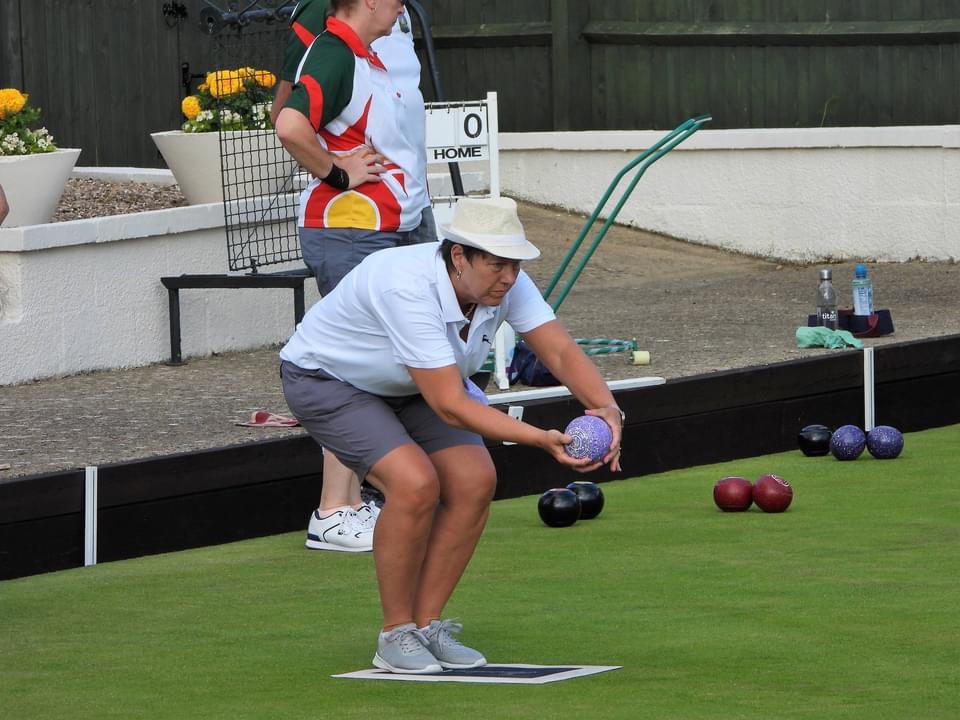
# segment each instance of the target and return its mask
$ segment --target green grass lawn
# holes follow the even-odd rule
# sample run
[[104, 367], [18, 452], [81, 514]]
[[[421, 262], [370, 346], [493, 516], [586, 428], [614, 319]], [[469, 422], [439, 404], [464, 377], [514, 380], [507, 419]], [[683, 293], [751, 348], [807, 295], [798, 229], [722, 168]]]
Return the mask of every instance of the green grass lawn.
[[[0, 716], [11, 720], [103, 718], [470, 718], [957, 718], [960, 706], [960, 488], [957, 483], [960, 425], [907, 435], [904, 454], [895, 461], [876, 461], [866, 454], [853, 463], [786, 453], [605, 484], [606, 506], [601, 517], [561, 530], [541, 525], [534, 497], [498, 502], [476, 555], [448, 610], [466, 624], [465, 638], [495, 662], [624, 665], [622, 670], [541, 687], [382, 682], [331, 679], [330, 675], [369, 667], [380, 619], [371, 557], [306, 551], [299, 533], [0, 582]], [[712, 504], [712, 485], [726, 474], [757, 475], [779, 473], [794, 486], [794, 502], [785, 514], [721, 513]]]

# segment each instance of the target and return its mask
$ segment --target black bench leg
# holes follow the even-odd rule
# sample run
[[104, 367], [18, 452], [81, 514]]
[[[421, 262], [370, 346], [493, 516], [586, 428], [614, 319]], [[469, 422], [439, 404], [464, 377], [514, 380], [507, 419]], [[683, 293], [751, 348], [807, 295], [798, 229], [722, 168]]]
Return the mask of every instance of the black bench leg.
[[171, 358], [168, 364], [178, 366], [183, 364], [181, 346], [181, 329], [180, 318], [179, 289], [173, 288], [168, 288], [169, 320]]
[[305, 309], [304, 288], [302, 284], [300, 286], [294, 288], [294, 300], [295, 322], [295, 327], [301, 322], [305, 313]]

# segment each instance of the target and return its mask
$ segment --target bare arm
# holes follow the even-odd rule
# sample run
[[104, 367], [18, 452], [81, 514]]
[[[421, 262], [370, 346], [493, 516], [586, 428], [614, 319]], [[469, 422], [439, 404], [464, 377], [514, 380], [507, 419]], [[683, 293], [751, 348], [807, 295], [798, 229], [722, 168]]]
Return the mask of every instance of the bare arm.
[[278, 85], [272, 105], [271, 114], [271, 121], [272, 125], [276, 126], [279, 114], [291, 94], [293, 86], [291, 82], [286, 80], [281, 80]]
[[602, 417], [610, 427], [613, 435], [610, 452], [604, 457], [603, 462], [611, 462], [611, 470], [620, 471], [620, 447], [622, 432], [621, 414], [612, 394], [595, 365], [576, 343], [559, 321], [553, 320], [524, 334], [525, 341], [556, 378], [560, 380], [583, 405], [587, 414]]
[[600, 462], [592, 463], [587, 459], [574, 459], [565, 453], [564, 446], [573, 439], [558, 430], [544, 430], [518, 420], [469, 398], [463, 385], [459, 370], [455, 365], [431, 369], [407, 368], [410, 374], [427, 403], [446, 424], [474, 432], [491, 440], [508, 441], [540, 448], [549, 454], [558, 462], [583, 472], [593, 470], [600, 466]]
[[383, 158], [369, 147], [363, 147], [348, 155], [336, 156], [328, 152], [321, 146], [309, 121], [302, 113], [292, 108], [283, 108], [278, 115], [276, 126], [277, 137], [288, 152], [304, 168], [314, 176], [322, 179], [330, 174], [335, 164], [347, 172], [349, 179], [349, 187], [352, 188], [367, 182], [380, 182], [379, 173], [383, 171]]

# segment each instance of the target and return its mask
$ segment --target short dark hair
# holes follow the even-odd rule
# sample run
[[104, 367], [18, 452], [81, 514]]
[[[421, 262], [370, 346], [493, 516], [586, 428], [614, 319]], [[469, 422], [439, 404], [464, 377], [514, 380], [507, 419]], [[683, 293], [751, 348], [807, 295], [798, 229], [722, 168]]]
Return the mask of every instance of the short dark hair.
[[491, 255], [483, 250], [447, 239], [443, 239], [440, 248], [440, 253], [449, 272], [455, 270], [451, 256], [452, 248], [454, 244], [460, 245], [468, 262], [472, 264], [475, 257], [482, 257]]

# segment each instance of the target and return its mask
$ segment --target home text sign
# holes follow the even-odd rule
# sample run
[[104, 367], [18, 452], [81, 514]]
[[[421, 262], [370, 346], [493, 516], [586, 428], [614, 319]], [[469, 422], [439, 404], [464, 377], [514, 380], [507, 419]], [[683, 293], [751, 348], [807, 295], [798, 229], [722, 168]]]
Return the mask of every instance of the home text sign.
[[489, 156], [489, 131], [488, 104], [485, 100], [470, 102], [430, 103], [426, 104], [426, 129], [427, 163], [437, 163], [480, 160], [487, 160]]

